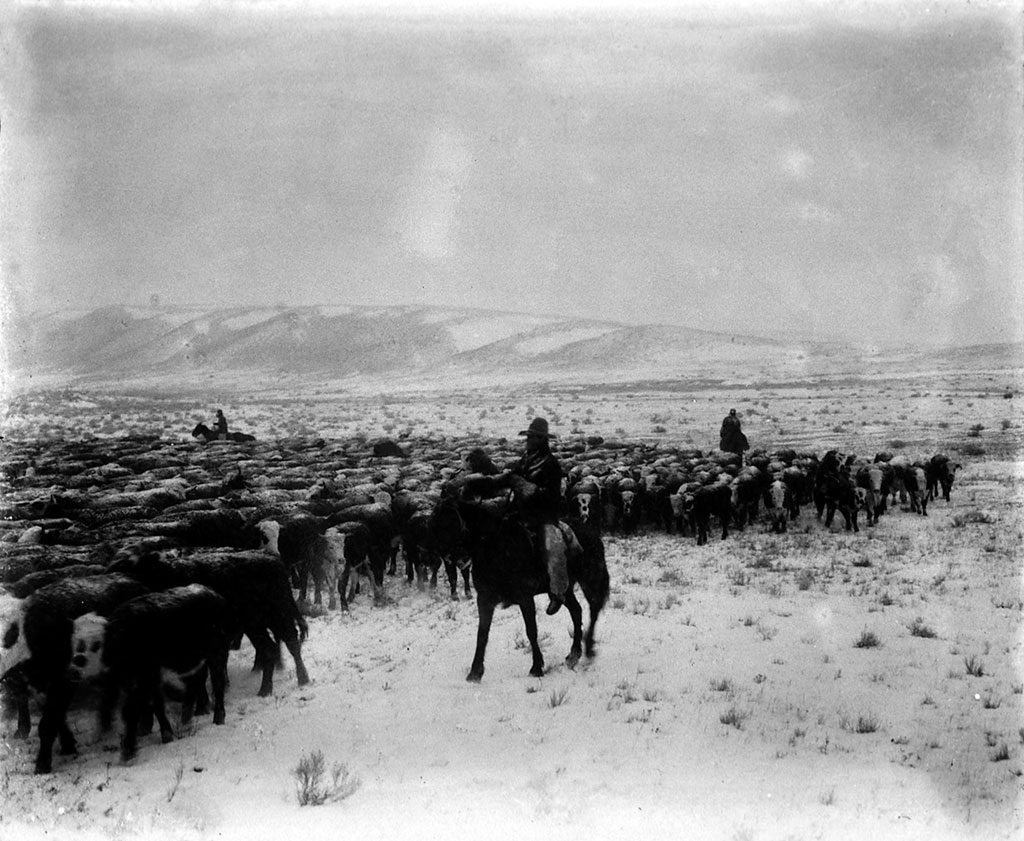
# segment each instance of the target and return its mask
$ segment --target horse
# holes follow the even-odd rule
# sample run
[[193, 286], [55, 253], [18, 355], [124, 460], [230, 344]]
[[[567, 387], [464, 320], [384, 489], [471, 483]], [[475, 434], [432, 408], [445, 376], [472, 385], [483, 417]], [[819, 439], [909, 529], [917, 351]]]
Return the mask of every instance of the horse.
[[[202, 437], [206, 442], [221, 440], [217, 432], [207, 427], [204, 423], [199, 422], [192, 431], [192, 436], [196, 438]], [[228, 432], [225, 440], [236, 442], [252, 442], [256, 440], [255, 436], [238, 432]]]
[[[449, 536], [459, 535], [471, 557], [473, 585], [477, 592], [478, 626], [475, 653], [466, 681], [479, 682], [484, 674], [484, 659], [495, 608], [519, 605], [532, 653], [531, 676], [540, 677], [544, 674], [544, 660], [539, 646], [534, 596], [549, 592], [549, 581], [546, 565], [536, 545], [536, 539], [517, 515], [509, 511], [507, 498], [469, 500], [444, 492], [434, 511], [433, 527]], [[610, 584], [603, 543], [597, 531], [580, 522], [571, 526], [563, 524], [563, 534], [567, 542], [569, 587], [563, 600], [573, 622], [572, 645], [565, 661], [568, 668], [575, 668], [585, 650], [588, 659], [595, 655], [594, 631], [598, 617], [608, 598]], [[582, 607], [575, 594], [576, 583], [580, 585], [589, 607], [589, 624], [584, 637], [582, 626]]]

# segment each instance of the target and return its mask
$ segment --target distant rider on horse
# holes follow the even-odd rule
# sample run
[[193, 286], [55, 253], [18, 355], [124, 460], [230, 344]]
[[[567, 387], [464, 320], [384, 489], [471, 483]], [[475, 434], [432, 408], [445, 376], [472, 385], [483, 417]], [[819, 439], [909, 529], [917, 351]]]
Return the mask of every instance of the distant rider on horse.
[[722, 421], [720, 432], [720, 451], [738, 454], [742, 463], [743, 453], [750, 448], [746, 437], [741, 430], [741, 423], [735, 409], [731, 409], [728, 415]]
[[228, 426], [226, 418], [221, 409], [217, 409], [216, 414], [215, 429], [219, 440], [227, 440], [228, 434]]

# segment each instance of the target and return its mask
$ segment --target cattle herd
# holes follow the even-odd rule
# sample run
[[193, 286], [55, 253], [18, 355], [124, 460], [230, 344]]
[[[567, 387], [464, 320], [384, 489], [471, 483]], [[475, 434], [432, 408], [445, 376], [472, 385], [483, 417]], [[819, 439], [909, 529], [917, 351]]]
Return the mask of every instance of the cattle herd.
[[[386, 607], [386, 578], [402, 570], [408, 584], [435, 584], [443, 566], [452, 598], [477, 590], [482, 614], [485, 589], [494, 591], [488, 606], [519, 601], [496, 590], [479, 569], [487, 553], [517, 537], [473, 543], [465, 516], [451, 517], [453, 494], [463, 494], [478, 467], [464, 457], [473, 450], [499, 465], [513, 461], [519, 445], [502, 439], [438, 437], [393, 441], [286, 439], [269, 442], [188, 442], [151, 437], [3, 442], [0, 475], [3, 515], [0, 519], [0, 666], [5, 715], [17, 720], [16, 737], [28, 738], [34, 714], [39, 716], [36, 773], [51, 772], [54, 741], [63, 755], [76, 753], [76, 740], [66, 718], [72, 704], [93, 698], [101, 727], [108, 730], [119, 703], [122, 721], [121, 752], [126, 761], [136, 754], [138, 732], [148, 732], [155, 717], [164, 742], [173, 738], [165, 701], [180, 702], [183, 722], [212, 709], [215, 724], [224, 723], [228, 657], [248, 637], [255, 653], [253, 669], [262, 672], [259, 695], [270, 695], [283, 643], [300, 685], [310, 680], [301, 656], [311, 610], [301, 610], [312, 584], [314, 603], [345, 609], [360, 590], [372, 591], [374, 604]], [[765, 528], [781, 534], [799, 517], [831, 530], [837, 510], [846, 530], [857, 531], [861, 512], [870, 527], [898, 501], [909, 511], [925, 517], [929, 501], [940, 493], [948, 500], [957, 465], [941, 454], [917, 461], [883, 452], [864, 459], [831, 450], [825, 454], [751, 451], [743, 462], [733, 454], [590, 438], [561, 441], [553, 450], [564, 466], [564, 518], [582, 538], [589, 567], [576, 577], [591, 606], [585, 653], [593, 654], [593, 624], [609, 593], [601, 535], [661, 530], [704, 545], [714, 517], [725, 540], [730, 528]], [[580, 657], [579, 605], [573, 598], [576, 630], [570, 662]], [[483, 674], [482, 651], [479, 647], [469, 679]], [[533, 674], [544, 668], [535, 645]], [[523, 590], [532, 605], [534, 587]]]

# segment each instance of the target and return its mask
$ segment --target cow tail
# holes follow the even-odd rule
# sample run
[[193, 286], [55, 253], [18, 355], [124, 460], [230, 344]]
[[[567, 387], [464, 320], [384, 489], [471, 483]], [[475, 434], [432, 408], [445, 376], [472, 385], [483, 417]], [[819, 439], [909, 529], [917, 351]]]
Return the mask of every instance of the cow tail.
[[300, 642], [305, 642], [308, 636], [309, 630], [307, 622], [301, 613], [295, 600], [289, 590], [290, 611], [295, 624], [298, 630]]

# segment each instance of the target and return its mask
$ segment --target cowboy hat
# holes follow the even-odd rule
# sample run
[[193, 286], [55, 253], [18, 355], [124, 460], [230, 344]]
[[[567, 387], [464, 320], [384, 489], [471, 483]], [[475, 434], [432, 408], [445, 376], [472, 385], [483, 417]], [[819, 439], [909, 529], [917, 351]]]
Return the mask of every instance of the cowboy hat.
[[518, 433], [521, 436], [533, 435], [538, 437], [551, 438], [558, 437], [549, 432], [549, 428], [547, 420], [541, 417], [535, 417], [531, 422], [528, 428]]

